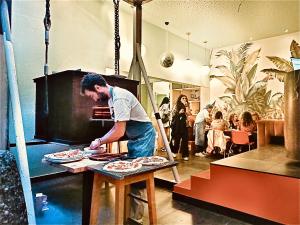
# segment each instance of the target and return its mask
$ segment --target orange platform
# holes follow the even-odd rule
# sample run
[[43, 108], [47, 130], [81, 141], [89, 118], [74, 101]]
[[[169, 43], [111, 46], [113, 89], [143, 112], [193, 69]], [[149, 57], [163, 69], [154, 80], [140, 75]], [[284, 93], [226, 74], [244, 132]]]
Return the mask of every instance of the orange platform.
[[[174, 193], [228, 208], [269, 220], [285, 224], [300, 224], [300, 169], [299, 164], [293, 164], [287, 159], [283, 160], [286, 154], [279, 149], [278, 150], [270, 149], [257, 150], [245, 153], [212, 163], [209, 170], [194, 175], [189, 179], [174, 186]], [[282, 163], [286, 166], [284, 170]], [[298, 168], [299, 173], [296, 173]]]

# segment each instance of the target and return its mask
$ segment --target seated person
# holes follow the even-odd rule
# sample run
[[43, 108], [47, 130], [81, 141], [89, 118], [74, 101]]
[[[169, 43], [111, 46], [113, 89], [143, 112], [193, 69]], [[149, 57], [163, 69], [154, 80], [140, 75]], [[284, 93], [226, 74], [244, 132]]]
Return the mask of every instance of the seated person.
[[228, 128], [228, 124], [227, 123], [223, 118], [222, 112], [221, 111], [217, 111], [215, 115], [215, 119], [212, 121], [211, 125], [211, 129], [208, 133], [207, 135], [208, 141], [207, 145], [208, 143], [207, 150], [206, 148], [207, 153], [212, 153], [212, 152], [214, 149], [214, 147], [218, 147], [222, 150], [218, 153], [222, 154], [226, 149], [227, 137], [225, 136], [223, 131], [227, 129]]
[[250, 133], [249, 134], [249, 140], [250, 142], [254, 142], [254, 148], [256, 148], [257, 144], [257, 132], [256, 134], [257, 127], [256, 123], [253, 121], [251, 113], [246, 111], [246, 112], [243, 113], [242, 116], [241, 120], [239, 124], [239, 130]]
[[234, 129], [238, 129], [238, 126], [239, 122], [238, 117], [236, 113], [234, 113], [230, 115], [229, 120], [229, 128]]
[[243, 113], [239, 124], [239, 130], [247, 132], [252, 134], [256, 130], [256, 125], [252, 118], [252, 114], [251, 116], [250, 112], [247, 111]]
[[228, 129], [228, 123], [223, 119], [223, 115], [221, 111], [217, 111], [215, 115], [215, 117], [211, 124], [210, 128], [214, 130], [219, 130], [223, 131], [227, 129]]
[[255, 131], [257, 131], [257, 122], [261, 119], [258, 113], [256, 112], [254, 112], [250, 115], [252, 115], [252, 118], [255, 124]]

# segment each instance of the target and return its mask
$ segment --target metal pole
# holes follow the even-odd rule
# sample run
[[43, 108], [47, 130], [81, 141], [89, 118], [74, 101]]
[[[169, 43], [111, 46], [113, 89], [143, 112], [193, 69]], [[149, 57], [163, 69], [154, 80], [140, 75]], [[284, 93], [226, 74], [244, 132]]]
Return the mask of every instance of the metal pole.
[[28, 221], [30, 225], [36, 225], [32, 192], [30, 180], [29, 169], [28, 164], [26, 147], [22, 117], [19, 95], [17, 80], [13, 47], [11, 40], [9, 25], [8, 8], [6, 0], [2, 0], [1, 9], [1, 18], [3, 31], [3, 35], [6, 63], [8, 79], [8, 83], [10, 98], [12, 105], [12, 110], [14, 122], [14, 125], [16, 136], [17, 155], [19, 164], [19, 170], [24, 194], [27, 211]]
[[[174, 160], [169, 144], [160, 116], [153, 94], [147, 74], [141, 55], [140, 47], [137, 43], [136, 47], [137, 49], [137, 56], [140, 68], [141, 68], [142, 74], [146, 85], [148, 90], [148, 92], [152, 105], [155, 115], [162, 138], [170, 161], [174, 161]], [[180, 182], [180, 178], [176, 166], [175, 166], [171, 168], [176, 182]]]

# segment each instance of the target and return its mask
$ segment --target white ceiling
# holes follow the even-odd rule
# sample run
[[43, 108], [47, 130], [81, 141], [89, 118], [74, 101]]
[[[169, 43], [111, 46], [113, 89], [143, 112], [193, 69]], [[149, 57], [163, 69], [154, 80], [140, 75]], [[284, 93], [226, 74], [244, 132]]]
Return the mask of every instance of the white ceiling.
[[[300, 0], [286, 1], [288, 0], [261, 0], [257, 1], [249, 0], [211, 0], [207, 1], [203, 0], [155, 0], [143, 5], [143, 19], [148, 22], [165, 29], [164, 21], [170, 21], [169, 31], [183, 38], [187, 38], [186, 32], [191, 32], [190, 40], [196, 44], [210, 48], [215, 48], [232, 45], [248, 41], [261, 39], [286, 34], [284, 30], [288, 29], [288, 33], [296, 32], [300, 30]], [[129, 10], [129, 6], [123, 6], [124, 10]], [[202, 42], [209, 41], [206, 45]], [[122, 2], [123, 5], [129, 4]]]

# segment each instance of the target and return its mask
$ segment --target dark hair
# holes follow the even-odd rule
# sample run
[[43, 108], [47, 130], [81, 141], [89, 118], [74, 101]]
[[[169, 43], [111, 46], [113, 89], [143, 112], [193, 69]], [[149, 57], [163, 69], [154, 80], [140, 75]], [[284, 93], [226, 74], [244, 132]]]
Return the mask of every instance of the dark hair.
[[168, 97], [164, 97], [159, 107], [160, 107], [164, 104], [169, 104], [170, 101]]
[[221, 111], [217, 111], [215, 114], [215, 119], [223, 119], [223, 115]]
[[82, 79], [80, 85], [80, 93], [83, 94], [84, 94], [85, 90], [94, 91], [95, 91], [95, 85], [98, 85], [102, 87], [106, 86], [107, 83], [105, 79], [99, 74], [91, 73], [87, 73]]
[[233, 121], [231, 122], [233, 122], [234, 116], [237, 115], [236, 113], [232, 113], [229, 117], [229, 122]]
[[252, 116], [250, 112], [247, 111], [243, 113], [242, 116], [242, 120], [243, 126], [248, 127], [246, 126], [250, 126], [253, 122]]
[[188, 97], [186, 95], [182, 95], [182, 93], [178, 98], [176, 102], [176, 111], [179, 112], [181, 108], [181, 103], [184, 107], [184, 105], [181, 101], [182, 96], [183, 97], [187, 97], [186, 98]]

